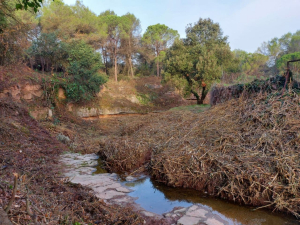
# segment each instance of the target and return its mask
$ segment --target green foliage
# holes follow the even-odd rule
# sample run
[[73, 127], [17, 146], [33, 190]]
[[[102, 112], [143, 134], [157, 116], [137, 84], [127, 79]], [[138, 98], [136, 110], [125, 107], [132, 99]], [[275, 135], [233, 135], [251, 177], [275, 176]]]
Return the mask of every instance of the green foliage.
[[[282, 75], [283, 74], [286, 72], [287, 62], [291, 60], [300, 59], [300, 52], [295, 52], [293, 53], [287, 54], [282, 56], [281, 58], [277, 60], [276, 65], [276, 66]], [[299, 73], [300, 71], [300, 62], [295, 62], [290, 64], [290, 69], [294, 72]]]
[[83, 41], [75, 41], [69, 44], [61, 42], [60, 41], [60, 45], [64, 47], [60, 50], [64, 52], [65, 58], [63, 63], [65, 72], [67, 73], [58, 75], [59, 74], [54, 74], [47, 80], [44, 79], [43, 84], [46, 96], [53, 104], [53, 96], [56, 96], [56, 93], [59, 87], [63, 87], [66, 92], [67, 101], [79, 102], [92, 99], [100, 90], [100, 85], [104, 84], [107, 80], [107, 76], [99, 72], [102, 67], [101, 55], [98, 53], [90, 46]]
[[69, 100], [77, 102], [92, 99], [95, 94], [100, 91], [100, 85], [104, 84], [107, 80], [107, 77], [99, 72], [102, 66], [101, 57], [100, 53], [95, 52], [94, 49], [82, 41], [74, 42], [70, 44], [68, 53], [69, 57], [68, 59], [69, 63], [67, 70], [69, 75], [67, 84], [65, 86], [66, 91], [66, 95]]
[[[232, 59], [232, 55], [227, 41], [227, 37], [223, 37], [219, 24], [215, 23], [209, 19], [202, 19], [200, 18], [198, 22], [193, 25], [189, 25], [186, 30], [186, 38], [182, 40], [176, 40], [171, 48], [167, 51], [166, 58], [166, 71], [163, 78], [167, 81], [172, 81], [176, 84], [183, 85], [180, 81], [184, 78], [186, 80], [184, 90], [185, 94], [190, 93], [194, 94], [198, 101], [198, 104], [202, 104], [205, 97], [211, 84], [221, 78], [223, 69]], [[198, 93], [201, 89], [201, 99]]]
[[257, 73], [259, 68], [264, 66], [268, 60], [268, 57], [259, 53], [248, 53], [244, 51], [240, 50], [236, 50], [232, 53], [234, 53], [235, 59], [237, 59], [239, 62], [239, 70], [249, 74], [252, 74]]
[[23, 1], [18, 1], [20, 2], [16, 4], [15, 8], [18, 10], [22, 9], [29, 10], [27, 9], [32, 8], [36, 13], [38, 10], [39, 7], [40, 9], [42, 2], [43, 4], [43, 0], [21, 0]]
[[157, 65], [157, 76], [160, 76], [160, 67], [159, 63], [165, 58], [165, 53], [161, 51], [164, 51], [173, 44], [176, 39], [179, 39], [179, 35], [177, 31], [170, 28], [163, 24], [157, 24], [148, 27], [142, 38], [142, 43], [150, 48], [155, 55], [155, 61]]
[[268, 57], [269, 59], [267, 63], [273, 74], [283, 71], [282, 70], [280, 66], [279, 67], [277, 61], [279, 60], [281, 64], [281, 60], [280, 60], [284, 55], [293, 53], [300, 52], [300, 30], [294, 33], [290, 33], [290, 32], [285, 34], [280, 38], [276, 37], [267, 42], [263, 42], [260, 48], [256, 51]]
[[137, 98], [142, 105], [146, 105], [148, 106], [152, 104], [151, 102], [157, 98], [157, 97], [154, 93], [148, 94], [142, 94], [140, 92], [137, 96]]

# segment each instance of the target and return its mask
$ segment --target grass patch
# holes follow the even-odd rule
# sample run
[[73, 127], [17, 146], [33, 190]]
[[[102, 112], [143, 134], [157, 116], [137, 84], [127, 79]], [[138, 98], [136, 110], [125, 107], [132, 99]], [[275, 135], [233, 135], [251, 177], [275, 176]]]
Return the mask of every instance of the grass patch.
[[172, 108], [168, 111], [190, 111], [196, 113], [202, 112], [210, 108], [210, 105], [206, 104], [198, 105], [194, 104], [196, 105], [181, 106]]

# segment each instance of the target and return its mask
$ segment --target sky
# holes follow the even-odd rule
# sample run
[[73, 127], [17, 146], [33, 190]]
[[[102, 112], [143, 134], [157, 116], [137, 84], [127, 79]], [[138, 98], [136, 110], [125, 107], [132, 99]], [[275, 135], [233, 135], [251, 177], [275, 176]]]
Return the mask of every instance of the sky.
[[[284, 34], [289, 32], [293, 33], [300, 29], [300, 0], [82, 0], [82, 3], [97, 15], [106, 10], [110, 9], [120, 16], [130, 12], [140, 19], [143, 33], [149, 25], [153, 25], [157, 23], [164, 24], [173, 29], [177, 30], [183, 39], [185, 36], [185, 29], [188, 24], [197, 22], [201, 18], [210, 18], [215, 22], [219, 23], [224, 35], [228, 36], [231, 49], [241, 49], [250, 52], [255, 52], [261, 45], [264, 41], [268, 41], [275, 37], [280, 37]], [[65, 3], [70, 5], [75, 4], [76, 0], [64, 0]]]

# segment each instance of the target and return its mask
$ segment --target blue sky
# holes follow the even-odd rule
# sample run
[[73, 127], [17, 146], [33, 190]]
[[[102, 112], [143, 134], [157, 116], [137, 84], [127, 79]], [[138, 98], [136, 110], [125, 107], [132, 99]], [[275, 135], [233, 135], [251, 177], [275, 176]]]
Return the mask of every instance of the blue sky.
[[[133, 13], [136, 17], [140, 19], [143, 33], [149, 25], [153, 25], [159, 23], [164, 24], [178, 31], [181, 37], [185, 37], [185, 28], [187, 24], [196, 22], [200, 18], [210, 18], [215, 22], [219, 23], [225, 35], [229, 36], [229, 40], [231, 49], [241, 49], [250, 52], [256, 51], [263, 41], [267, 41], [274, 37], [279, 37], [288, 32], [294, 32], [300, 29], [300, 0], [82, 0], [83, 4], [89, 7], [97, 15], [108, 9], [115, 11], [119, 15], [123, 15], [128, 12]], [[76, 0], [63, 0], [67, 4], [75, 4]]]

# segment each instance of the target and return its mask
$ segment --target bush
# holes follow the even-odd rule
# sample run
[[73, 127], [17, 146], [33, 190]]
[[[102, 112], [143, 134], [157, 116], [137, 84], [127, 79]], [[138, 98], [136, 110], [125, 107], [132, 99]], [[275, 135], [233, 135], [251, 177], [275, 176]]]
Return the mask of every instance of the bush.
[[98, 72], [103, 66], [100, 53], [95, 52], [94, 49], [82, 41], [78, 42], [74, 42], [69, 45], [68, 51], [69, 59], [68, 57], [69, 65], [67, 71], [69, 75], [69, 78], [66, 85], [64, 87], [66, 90], [66, 95], [68, 100], [77, 102], [85, 100], [89, 100], [93, 98], [100, 89], [100, 85], [104, 84], [108, 80], [107, 76]]

